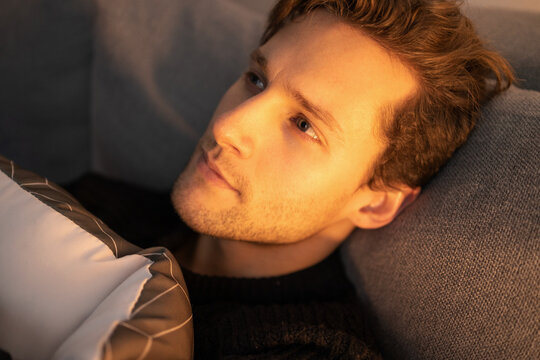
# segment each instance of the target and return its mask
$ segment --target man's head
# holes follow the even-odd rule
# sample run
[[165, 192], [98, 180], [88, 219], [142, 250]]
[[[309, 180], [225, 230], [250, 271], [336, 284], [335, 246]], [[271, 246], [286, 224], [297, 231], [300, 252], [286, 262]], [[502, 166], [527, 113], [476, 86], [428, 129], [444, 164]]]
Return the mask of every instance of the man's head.
[[[176, 183], [172, 196], [175, 207], [185, 222], [199, 232], [225, 238], [263, 242], [295, 242], [347, 224], [373, 229], [389, 223], [404, 206], [415, 198], [422, 183], [426, 181], [464, 140], [472, 127], [484, 89], [483, 83], [488, 67], [480, 63], [498, 60], [495, 54], [487, 52], [478, 55], [475, 63], [465, 51], [460, 51], [461, 61], [454, 60], [452, 64], [471, 74], [475, 81], [466, 82], [464, 77], [434, 71], [446, 54], [454, 52], [460, 41], [478, 42], [477, 38], [466, 39], [455, 34], [456, 20], [470, 26], [457, 9], [444, 2], [407, 1], [294, 1], [280, 1], [273, 10], [260, 47], [253, 52], [249, 69], [224, 95], [190, 162]], [[456, 17], [440, 24], [434, 22], [441, 15]], [[416, 40], [426, 44], [418, 46], [409, 32], [428, 38]], [[442, 85], [446, 90], [437, 95], [432, 92]], [[395, 45], [400, 37], [409, 47]], [[431, 17], [421, 14], [432, 11]]]
[[[514, 78], [510, 67], [500, 55], [484, 48], [471, 23], [459, 10], [460, 0], [283, 0], [278, 2], [270, 15], [269, 22], [262, 38], [263, 44], [284, 26], [303, 14], [322, 9], [351, 24], [386, 48], [412, 70], [418, 83], [418, 92], [405, 102], [392, 104], [387, 110], [387, 116], [381, 120], [380, 132], [387, 148], [374, 166], [374, 173], [370, 180], [371, 187], [382, 187], [405, 184], [411, 187], [424, 185], [451, 156], [455, 150], [465, 142], [478, 117], [480, 104], [510, 85]], [[485, 80], [489, 76], [496, 78], [496, 85], [488, 89]]]

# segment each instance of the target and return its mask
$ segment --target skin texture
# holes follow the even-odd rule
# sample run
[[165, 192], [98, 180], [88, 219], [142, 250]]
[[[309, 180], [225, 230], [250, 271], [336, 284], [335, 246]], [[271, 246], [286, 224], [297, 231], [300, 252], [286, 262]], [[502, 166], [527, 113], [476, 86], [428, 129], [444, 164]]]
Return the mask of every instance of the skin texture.
[[[415, 91], [416, 83], [412, 74], [399, 60], [357, 29], [322, 11], [317, 11], [286, 26], [254, 53], [248, 71], [235, 82], [222, 98], [190, 161], [173, 188], [172, 199], [177, 212], [188, 225], [203, 235], [196, 243], [184, 248], [178, 255], [182, 264], [198, 272], [213, 275], [246, 276], [270, 276], [294, 271], [314, 264], [330, 254], [356, 227], [373, 228], [385, 225], [393, 219], [401, 209], [415, 198], [419, 190], [407, 188], [374, 191], [363, 185], [369, 178], [373, 164], [385, 147], [377, 135], [381, 110], [404, 99]], [[299, 94], [320, 111], [311, 111]]]

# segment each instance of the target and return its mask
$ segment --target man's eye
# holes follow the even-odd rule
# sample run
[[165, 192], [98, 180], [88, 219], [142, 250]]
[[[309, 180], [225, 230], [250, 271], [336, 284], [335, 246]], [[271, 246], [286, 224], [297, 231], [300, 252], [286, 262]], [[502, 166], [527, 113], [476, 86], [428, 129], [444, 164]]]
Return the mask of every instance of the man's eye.
[[252, 85], [256, 87], [259, 91], [263, 91], [265, 87], [264, 81], [256, 74], [253, 72], [247, 72], [245, 76], [246, 76], [246, 80]]
[[308, 136], [312, 138], [314, 140], [318, 140], [319, 138], [310, 123], [305, 118], [301, 117], [296, 117], [292, 119], [295, 123], [297, 128]]

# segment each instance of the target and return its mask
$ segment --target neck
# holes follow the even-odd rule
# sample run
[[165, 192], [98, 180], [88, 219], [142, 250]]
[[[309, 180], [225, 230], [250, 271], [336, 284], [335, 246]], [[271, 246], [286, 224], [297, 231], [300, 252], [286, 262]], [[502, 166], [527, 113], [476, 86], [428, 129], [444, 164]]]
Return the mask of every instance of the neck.
[[179, 249], [176, 255], [183, 266], [196, 273], [213, 276], [246, 277], [250, 278], [276, 276], [292, 273], [309, 267], [321, 261], [333, 252], [354, 229], [354, 225], [347, 221], [342, 221], [306, 239], [294, 243], [278, 244], [265, 244], [246, 241], [231, 240], [202, 235], [193, 243]]

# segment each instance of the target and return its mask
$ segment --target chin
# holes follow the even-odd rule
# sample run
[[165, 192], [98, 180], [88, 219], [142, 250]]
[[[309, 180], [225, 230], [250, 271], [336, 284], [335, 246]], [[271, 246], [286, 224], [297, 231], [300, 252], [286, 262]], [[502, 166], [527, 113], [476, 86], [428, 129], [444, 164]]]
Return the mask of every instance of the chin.
[[197, 208], [192, 205], [182, 201], [177, 201], [175, 205], [176, 210], [181, 219], [193, 230], [198, 233], [211, 236], [217, 238], [263, 245], [282, 244], [296, 243], [306, 238], [311, 235], [305, 235], [299, 236], [299, 234], [284, 227], [275, 226], [267, 228], [255, 227], [253, 221], [247, 221], [233, 211], [231, 212], [219, 212], [215, 213], [203, 208]]
[[[209, 194], [203, 185], [198, 186], [196, 179], [192, 178], [186, 173], [181, 175], [174, 185], [171, 197], [174, 208], [184, 223], [196, 232], [218, 238], [260, 244], [283, 244], [299, 242], [313, 235], [320, 229], [314, 230], [318, 226], [308, 226], [302, 221], [303, 226], [299, 226], [299, 221], [293, 221], [292, 217], [280, 211], [274, 211], [270, 213], [256, 214], [245, 204], [232, 203], [225, 197], [221, 197], [221, 193]], [[265, 219], [264, 223], [259, 219]]]

